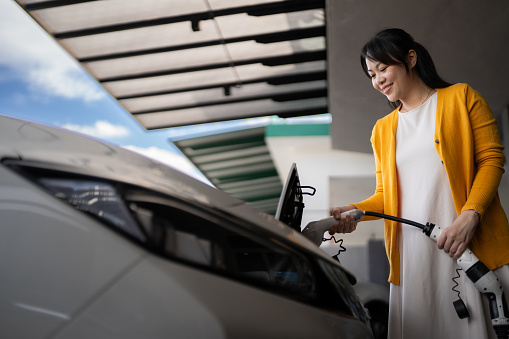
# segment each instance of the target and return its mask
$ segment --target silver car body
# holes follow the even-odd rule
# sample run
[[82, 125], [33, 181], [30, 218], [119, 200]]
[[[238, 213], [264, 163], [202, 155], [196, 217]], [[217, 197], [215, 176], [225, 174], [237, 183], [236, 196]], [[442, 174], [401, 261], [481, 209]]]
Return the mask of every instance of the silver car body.
[[[37, 181], [39, 174], [68, 177], [83, 177], [123, 184], [143, 192], [132, 200], [164, 206], [168, 200], [176, 209], [183, 205], [186, 212], [218, 224], [224, 223], [244, 234], [254, 234], [299, 255], [352, 279], [350, 274], [324, 252], [298, 233], [273, 218], [222, 192], [163, 165], [126, 150], [74, 133], [12, 118], [0, 117], [0, 272], [0, 338], [73, 338], [311, 338], [372, 338], [369, 324], [359, 310], [363, 308], [350, 286], [341, 292], [348, 308], [358, 308], [350, 313], [292, 297], [231, 276], [215, 269], [203, 268], [199, 259], [173, 260], [141, 246], [142, 241], [124, 236], [123, 231], [105, 226], [100, 217], [93, 217], [52, 194]], [[204, 242], [180, 232], [181, 243], [192, 247]], [[316, 293], [333, 293], [332, 289]], [[185, 252], [189, 247], [176, 250]], [[324, 282], [327, 287], [335, 283]]]

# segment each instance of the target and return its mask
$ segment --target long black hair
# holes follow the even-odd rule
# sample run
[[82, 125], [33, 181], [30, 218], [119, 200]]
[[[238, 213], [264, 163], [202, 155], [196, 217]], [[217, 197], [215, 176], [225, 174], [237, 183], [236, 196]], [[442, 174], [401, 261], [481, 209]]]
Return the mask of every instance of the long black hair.
[[[414, 50], [417, 55], [417, 61], [415, 67], [417, 73], [426, 85], [433, 89], [440, 88], [444, 88], [452, 85], [444, 80], [438, 75], [433, 61], [429, 53], [424, 46], [414, 41], [413, 37], [404, 30], [397, 28], [384, 29], [378, 33], [365, 44], [361, 52], [360, 59], [363, 70], [366, 75], [371, 78], [367, 68], [366, 59], [380, 62], [386, 65], [403, 64], [408, 72], [410, 71], [407, 59], [408, 54], [410, 50]], [[400, 104], [400, 100], [389, 103], [393, 108], [397, 108]]]

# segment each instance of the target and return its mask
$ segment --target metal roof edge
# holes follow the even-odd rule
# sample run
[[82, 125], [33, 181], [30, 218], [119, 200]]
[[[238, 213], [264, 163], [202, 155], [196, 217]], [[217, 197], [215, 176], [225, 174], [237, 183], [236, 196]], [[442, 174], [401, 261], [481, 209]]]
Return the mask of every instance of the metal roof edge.
[[278, 137], [301, 136], [326, 136], [330, 135], [330, 124], [274, 124], [266, 126], [265, 135], [267, 137]]

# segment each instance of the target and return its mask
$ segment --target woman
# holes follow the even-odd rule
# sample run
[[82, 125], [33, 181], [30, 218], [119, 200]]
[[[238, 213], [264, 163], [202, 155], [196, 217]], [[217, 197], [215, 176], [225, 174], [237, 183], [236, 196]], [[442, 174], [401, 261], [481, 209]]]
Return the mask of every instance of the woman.
[[507, 296], [509, 291], [509, 225], [499, 200], [497, 191], [504, 168], [505, 160], [495, 120], [487, 103], [479, 93], [466, 84], [450, 85], [439, 77], [429, 53], [407, 33], [400, 29], [387, 29], [376, 34], [361, 50], [361, 63], [365, 74], [371, 79], [373, 87], [385, 95], [395, 110], [377, 122], [373, 130], [371, 139], [376, 163], [376, 189], [374, 194], [364, 201], [334, 209], [334, 216], [340, 222], [329, 231], [344, 233], [355, 231], [356, 224], [351, 216], [340, 218], [341, 213], [354, 208], [397, 216], [424, 224], [430, 222], [445, 228], [437, 243], [440, 250], [415, 227], [385, 220], [385, 245], [390, 264], [390, 289], [389, 338], [496, 338], [485, 299], [462, 272], [457, 287], [470, 312], [469, 319], [459, 319], [452, 304], [458, 296], [451, 288], [456, 284], [452, 279], [458, 267], [455, 260], [469, 247], [502, 280]]

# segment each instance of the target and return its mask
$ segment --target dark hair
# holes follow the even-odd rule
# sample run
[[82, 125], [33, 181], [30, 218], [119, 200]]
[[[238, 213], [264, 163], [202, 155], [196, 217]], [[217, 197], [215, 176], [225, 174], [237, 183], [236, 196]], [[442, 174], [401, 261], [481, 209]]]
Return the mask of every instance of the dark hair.
[[[431, 88], [444, 88], [450, 86], [451, 84], [443, 80], [437, 73], [433, 60], [425, 47], [414, 41], [413, 37], [404, 30], [397, 28], [384, 29], [378, 33], [366, 43], [362, 49], [360, 58], [361, 64], [365, 74], [370, 77], [367, 67], [366, 60], [378, 61], [386, 65], [403, 64], [408, 72], [409, 70], [407, 58], [409, 50], [414, 50], [417, 55], [417, 61], [415, 67], [417, 73], [424, 83]], [[393, 108], [397, 108], [400, 104], [399, 100], [390, 104]]]

